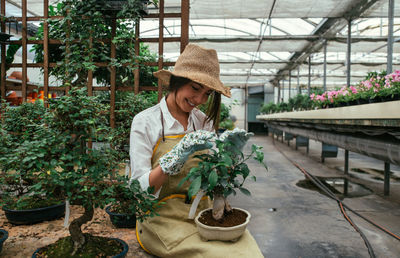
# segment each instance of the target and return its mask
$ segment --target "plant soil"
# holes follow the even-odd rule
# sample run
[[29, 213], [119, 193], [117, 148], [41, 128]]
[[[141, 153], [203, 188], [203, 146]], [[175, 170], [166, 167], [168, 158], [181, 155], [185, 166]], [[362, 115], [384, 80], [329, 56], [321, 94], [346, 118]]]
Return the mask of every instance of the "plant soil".
[[235, 226], [242, 224], [246, 221], [247, 215], [247, 214], [239, 210], [235, 209], [234, 209], [230, 212], [224, 212], [224, 215], [222, 219], [218, 221], [213, 218], [212, 215], [212, 210], [209, 210], [203, 213], [199, 219], [200, 222], [208, 226], [226, 227], [230, 227]]
[[[9, 234], [8, 238], [3, 244], [3, 248], [0, 257], [5, 257], [22, 258], [31, 257], [34, 252], [39, 248], [55, 243], [58, 239], [69, 236], [68, 228], [63, 227], [64, 218], [51, 221], [46, 221], [32, 225], [20, 225], [16, 226], [8, 222], [2, 209], [0, 209], [0, 228], [7, 230]], [[94, 212], [94, 216], [92, 220], [82, 226], [83, 232], [98, 236], [110, 238], [118, 238], [125, 241], [129, 246], [129, 250], [126, 257], [130, 258], [134, 257], [143, 258], [149, 258], [153, 257], [145, 252], [138, 243], [136, 237], [135, 229], [121, 228], [117, 228], [113, 226], [107, 213], [102, 209], [96, 208]], [[83, 214], [83, 208], [72, 204], [69, 222]]]
[[93, 236], [89, 234], [85, 234], [86, 243], [80, 248], [76, 254], [72, 256], [71, 254], [74, 248], [73, 242], [70, 236], [59, 239], [58, 241], [42, 249], [37, 255], [37, 257], [51, 257], [58, 258], [69, 257], [73, 258], [84, 257], [107, 257], [116, 255], [122, 252], [123, 248], [122, 244], [115, 240], [103, 237]]

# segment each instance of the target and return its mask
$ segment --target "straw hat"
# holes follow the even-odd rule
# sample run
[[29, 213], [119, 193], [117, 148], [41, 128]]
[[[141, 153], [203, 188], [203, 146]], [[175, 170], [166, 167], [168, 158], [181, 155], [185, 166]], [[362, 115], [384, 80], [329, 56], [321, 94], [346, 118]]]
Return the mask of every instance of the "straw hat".
[[173, 71], [161, 70], [153, 73], [155, 77], [159, 78], [164, 85], [169, 85], [171, 75], [186, 78], [212, 89], [228, 97], [231, 97], [230, 88], [224, 86], [219, 77], [220, 72], [218, 59], [216, 51], [213, 49], [208, 49], [192, 44], [188, 44], [182, 54], [178, 58]]

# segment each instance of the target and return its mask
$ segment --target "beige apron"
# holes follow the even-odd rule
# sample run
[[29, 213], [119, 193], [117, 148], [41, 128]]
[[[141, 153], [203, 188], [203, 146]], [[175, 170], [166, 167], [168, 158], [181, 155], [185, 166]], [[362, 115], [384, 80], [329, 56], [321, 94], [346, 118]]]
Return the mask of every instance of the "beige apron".
[[[160, 216], [146, 219], [143, 223], [137, 222], [136, 231], [138, 241], [144, 250], [153, 255], [161, 257], [219, 257], [227, 257], [231, 258], [236, 257], [263, 257], [254, 239], [247, 230], [237, 242], [210, 241], [206, 242], [201, 240], [195, 224], [193, 220], [189, 220], [188, 216], [191, 204], [185, 203], [185, 199], [190, 182], [185, 182], [181, 188], [177, 187], [182, 178], [186, 176], [192, 166], [197, 165], [198, 161], [192, 155], [184, 165], [181, 172], [177, 175], [169, 176], [167, 180], [163, 185], [159, 197], [160, 201], [165, 203], [156, 211]], [[180, 141], [183, 135], [177, 136], [165, 136], [165, 141], [159, 140], [153, 151], [152, 166], [154, 169], [158, 164], [158, 159], [167, 152]], [[197, 209], [196, 214], [203, 209], [211, 207], [211, 203], [209, 199], [203, 197]]]

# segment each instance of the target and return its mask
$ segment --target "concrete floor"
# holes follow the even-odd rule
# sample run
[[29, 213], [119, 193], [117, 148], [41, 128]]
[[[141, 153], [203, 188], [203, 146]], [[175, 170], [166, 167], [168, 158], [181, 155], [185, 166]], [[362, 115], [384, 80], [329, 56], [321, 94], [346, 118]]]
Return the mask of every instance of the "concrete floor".
[[[341, 213], [337, 202], [315, 191], [296, 186], [297, 182], [306, 178], [299, 169], [294, 166], [293, 161], [315, 176], [328, 177], [343, 177], [344, 151], [339, 149], [338, 158], [326, 158], [325, 163], [321, 163], [321, 142], [310, 141], [310, 149], [307, 155], [305, 147], [295, 150], [295, 140], [291, 141], [290, 146], [277, 140], [273, 141], [271, 136], [253, 136], [244, 150], [249, 152], [251, 144], [256, 144], [264, 147], [265, 158], [269, 168], [268, 172], [254, 161], [247, 163], [257, 179], [256, 183], [250, 180], [245, 184], [252, 193], [251, 197], [240, 194], [230, 199], [232, 205], [250, 210], [252, 216], [249, 229], [259, 245], [265, 257], [369, 257], [368, 249], [360, 235], [350, 224]], [[350, 172], [349, 179], [353, 182], [360, 184], [369, 189], [372, 193], [362, 197], [344, 198], [343, 203], [360, 214], [400, 236], [400, 181], [391, 179], [390, 196], [383, 196], [383, 182], [372, 178], [365, 174]], [[376, 257], [400, 257], [400, 242], [349, 211], [347, 213], [368, 239], [372, 247]], [[349, 154], [350, 168], [373, 168], [383, 170], [384, 164], [378, 160], [354, 153]], [[394, 175], [400, 176], [400, 167], [391, 165], [391, 169]]]

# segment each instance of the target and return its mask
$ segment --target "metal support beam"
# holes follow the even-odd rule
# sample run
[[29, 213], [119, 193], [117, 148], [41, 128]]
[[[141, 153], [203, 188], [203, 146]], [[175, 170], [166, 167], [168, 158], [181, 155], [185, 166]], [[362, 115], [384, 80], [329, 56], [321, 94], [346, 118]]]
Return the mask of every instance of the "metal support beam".
[[312, 94], [311, 93], [311, 54], [308, 58], [309, 62], [308, 63], [308, 95]]
[[300, 75], [299, 77], [300, 73], [300, 66], [297, 66], [297, 86], [298, 94], [301, 94], [301, 90], [299, 81]]
[[326, 77], [327, 61], [327, 40], [325, 40], [324, 45], [324, 63], [323, 68], [324, 72], [323, 79], [323, 87], [324, 91], [327, 91], [326, 81]]
[[345, 156], [344, 165], [344, 174], [347, 175], [348, 175], [349, 169], [349, 152], [346, 148], [345, 151], [344, 158]]
[[347, 86], [350, 86], [351, 76], [351, 19], [349, 19], [348, 22], [348, 27], [347, 40], [347, 44], [346, 61], [347, 79]]
[[301, 128], [288, 126], [284, 126], [269, 122], [267, 122], [268, 126], [280, 130], [296, 135], [298, 135], [319, 141], [329, 144], [334, 145], [340, 148], [346, 149], [350, 151], [358, 153], [378, 159], [393, 164], [400, 165], [400, 145], [394, 142], [386, 142], [378, 140], [333, 133], [305, 128]]
[[279, 105], [281, 96], [280, 87], [280, 81], [278, 81], [278, 97], [277, 102]]
[[388, 74], [392, 73], [393, 49], [393, 31], [394, 11], [394, 0], [389, 0], [388, 21], [388, 30], [387, 49], [387, 74]]
[[389, 195], [390, 189], [390, 163], [386, 162], [384, 164], [384, 194], [385, 196]]
[[281, 102], [285, 102], [284, 98], [285, 92], [284, 93], [285, 87], [285, 86], [284, 82], [286, 81], [282, 80], [282, 86], [281, 91], [282, 93], [281, 94], [282, 98], [281, 96], [282, 100]]
[[291, 96], [291, 71], [289, 71], [289, 85], [288, 87], [289, 89], [288, 97], [290, 100]]

